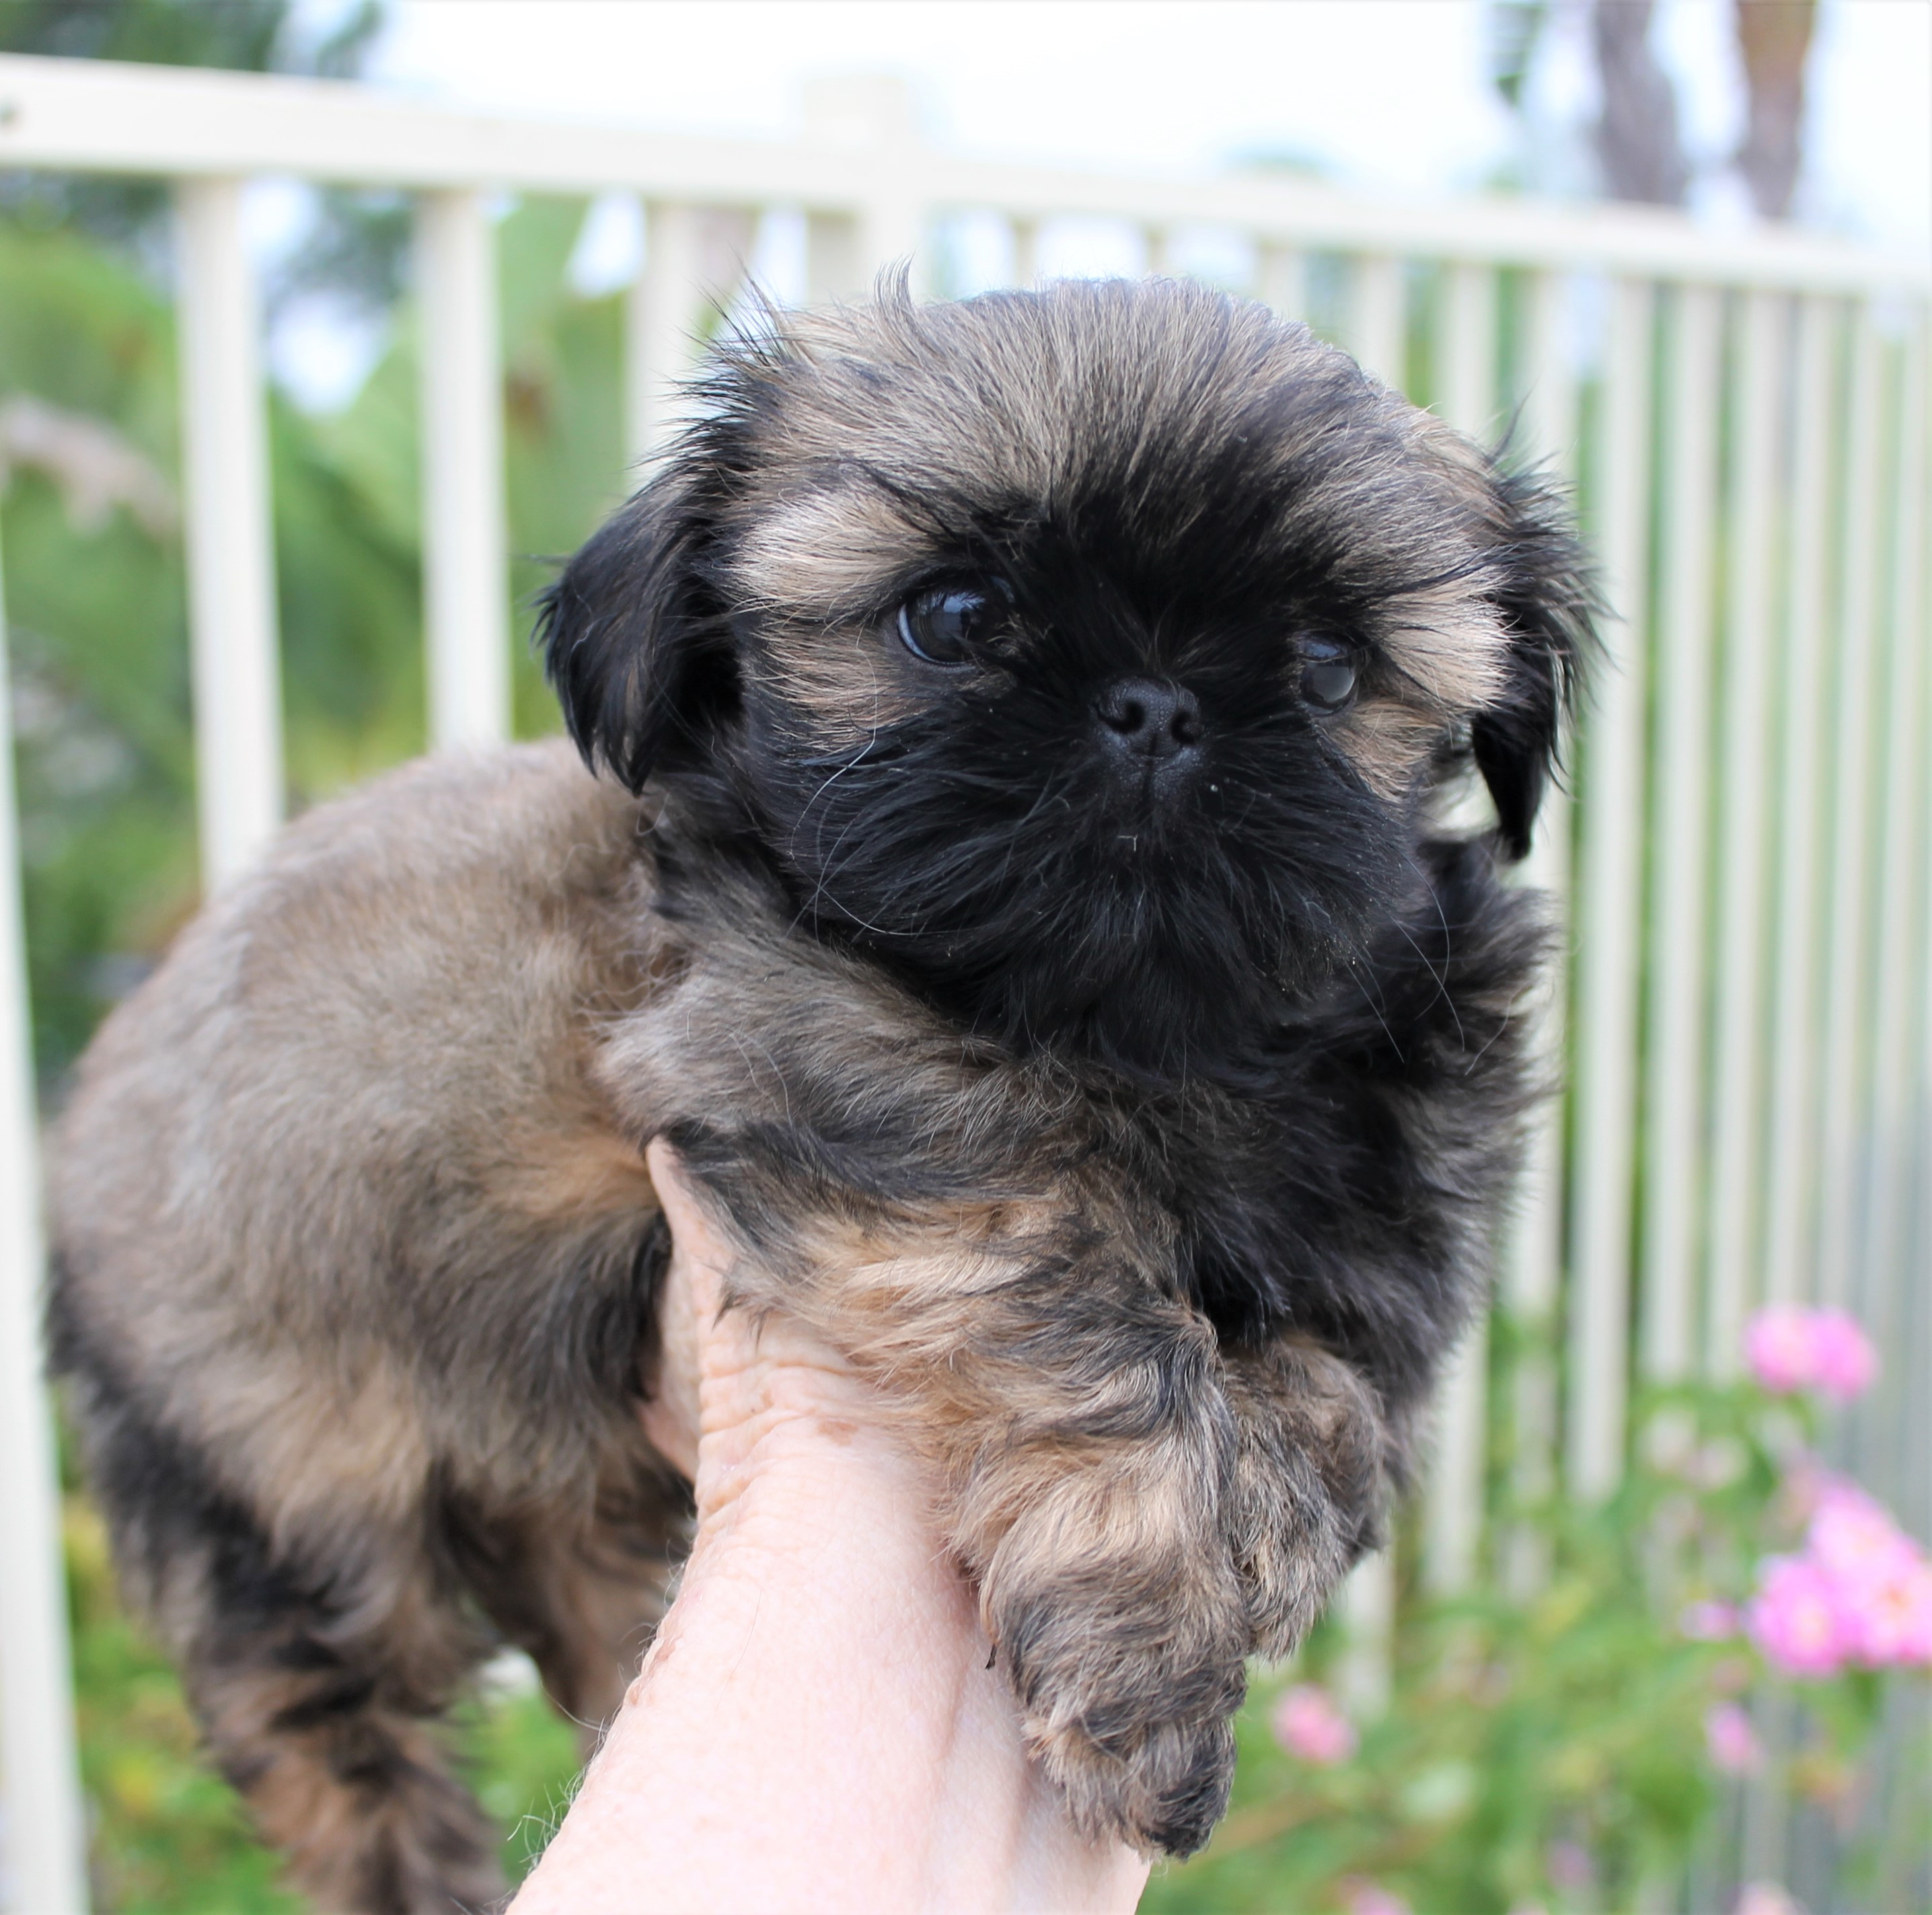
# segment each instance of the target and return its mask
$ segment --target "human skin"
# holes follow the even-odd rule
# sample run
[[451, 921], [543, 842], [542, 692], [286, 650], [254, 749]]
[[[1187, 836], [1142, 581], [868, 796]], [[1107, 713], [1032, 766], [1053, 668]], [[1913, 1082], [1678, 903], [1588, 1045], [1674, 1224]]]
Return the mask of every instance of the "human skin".
[[939, 1543], [923, 1469], [893, 1435], [872, 1387], [795, 1323], [722, 1311], [719, 1298], [732, 1252], [704, 1217], [669, 1146], [657, 1143], [648, 1160], [674, 1239], [662, 1311], [663, 1367], [646, 1425], [659, 1449], [694, 1478], [698, 1514], [696, 1541], [677, 1596], [557, 1835], [513, 1904], [513, 1915], [781, 1915], [785, 1911], [1128, 1911], [1139, 1899], [1148, 1865], [1124, 1846], [1080, 1838], [1023, 1747], [1016, 1704], [992, 1659], [973, 1596]]

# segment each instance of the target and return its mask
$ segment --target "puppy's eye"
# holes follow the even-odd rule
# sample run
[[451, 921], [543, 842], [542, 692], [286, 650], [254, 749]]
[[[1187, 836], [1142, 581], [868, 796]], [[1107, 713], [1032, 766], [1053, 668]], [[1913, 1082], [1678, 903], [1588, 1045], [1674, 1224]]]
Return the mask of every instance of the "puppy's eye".
[[1319, 712], [1331, 713], [1341, 710], [1352, 702], [1357, 688], [1358, 667], [1347, 646], [1326, 639], [1310, 638], [1302, 640], [1299, 647], [1304, 661], [1300, 682], [1301, 694], [1306, 703]]
[[992, 622], [992, 608], [986, 593], [967, 587], [944, 586], [929, 589], [904, 601], [897, 613], [896, 630], [902, 644], [916, 657], [934, 664], [951, 666], [968, 663], [973, 648], [988, 637]]

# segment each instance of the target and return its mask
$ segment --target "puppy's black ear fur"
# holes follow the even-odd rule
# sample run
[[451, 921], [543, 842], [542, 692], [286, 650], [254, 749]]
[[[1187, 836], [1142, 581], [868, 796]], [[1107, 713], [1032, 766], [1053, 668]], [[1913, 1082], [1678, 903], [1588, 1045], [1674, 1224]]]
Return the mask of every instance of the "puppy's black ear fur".
[[1539, 477], [1496, 465], [1490, 470], [1498, 582], [1495, 594], [1510, 642], [1508, 680], [1502, 700], [1475, 715], [1472, 730], [1472, 752], [1496, 807], [1502, 844], [1511, 857], [1520, 859], [1529, 851], [1534, 819], [1547, 784], [1558, 764], [1564, 722], [1575, 715], [1598, 646], [1594, 627], [1599, 604], [1593, 570], [1576, 535], [1566, 501]]
[[640, 790], [654, 769], [700, 756], [716, 725], [736, 704], [737, 688], [724, 606], [708, 574], [715, 514], [703, 463], [690, 445], [586, 543], [539, 598], [536, 637], [572, 738], [593, 769], [601, 760], [633, 793]]

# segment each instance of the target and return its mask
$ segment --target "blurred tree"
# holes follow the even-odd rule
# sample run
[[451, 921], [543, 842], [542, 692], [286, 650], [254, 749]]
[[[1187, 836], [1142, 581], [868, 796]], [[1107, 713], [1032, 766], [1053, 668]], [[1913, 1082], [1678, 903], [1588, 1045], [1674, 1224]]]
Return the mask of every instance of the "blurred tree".
[[[1677, 99], [1670, 77], [1649, 42], [1654, 13], [1653, 0], [1587, 0], [1592, 52], [1598, 79], [1601, 107], [1591, 132], [1603, 190], [1613, 197], [1651, 204], [1682, 205], [1696, 172], [1681, 139]], [[1762, 217], [1788, 218], [1802, 168], [1805, 67], [1814, 37], [1817, 0], [1732, 0], [1732, 20], [1747, 89], [1747, 124], [1738, 148], [1731, 156]], [[1531, 127], [1530, 80], [1552, 22], [1559, 13], [1582, 8], [1578, 0], [1492, 0], [1488, 14], [1488, 68], [1491, 82], [1531, 136], [1546, 145], [1556, 134], [1548, 127]], [[1534, 154], [1524, 174], [1547, 183], [1547, 151]]]
[[1550, 11], [1548, 0], [1497, 0], [1490, 12], [1490, 73], [1492, 82], [1513, 112], [1521, 113], [1526, 106], [1525, 88]]
[[1769, 218], [1788, 217], [1801, 166], [1805, 68], [1816, 21], [1816, 0], [1735, 0], [1735, 27], [1748, 91], [1748, 125], [1736, 158], [1760, 215]]
[[1616, 198], [1658, 205], [1682, 205], [1690, 182], [1690, 169], [1681, 145], [1676, 94], [1648, 41], [1654, 7], [1651, 0], [1596, 0], [1592, 17], [1593, 42], [1603, 100], [1596, 131], [1597, 146], [1606, 187]]
[[[294, 0], [0, 0], [0, 52], [354, 79], [382, 23], [380, 0], [355, 0], [320, 24]], [[320, 292], [364, 306], [387, 307], [398, 295], [409, 237], [408, 209], [400, 195], [329, 190], [317, 196], [316, 215], [304, 241], [278, 265], [267, 290], [272, 309], [294, 297]], [[166, 279], [169, 189], [159, 181], [20, 171], [0, 174], [0, 213], [28, 227], [75, 226], [133, 250], [154, 277]]]

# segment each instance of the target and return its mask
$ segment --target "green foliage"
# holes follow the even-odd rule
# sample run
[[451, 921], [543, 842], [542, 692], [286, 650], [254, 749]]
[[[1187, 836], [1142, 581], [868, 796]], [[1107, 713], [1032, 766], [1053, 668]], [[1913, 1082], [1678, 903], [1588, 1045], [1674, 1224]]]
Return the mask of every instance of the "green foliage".
[[[186, 598], [173, 484], [178, 461], [172, 310], [132, 262], [76, 232], [31, 230], [0, 221], [0, 408], [29, 403], [53, 418], [68, 451], [15, 455], [0, 499], [0, 548], [13, 665], [37, 1053], [44, 1080], [58, 1080], [108, 1005], [148, 965], [194, 907], [196, 886]], [[290, 808], [297, 811], [424, 748], [414, 331], [404, 313], [388, 350], [355, 403], [338, 416], [315, 419], [271, 395], [274, 520]], [[585, 301], [568, 291], [563, 271], [584, 212], [581, 202], [537, 199], [518, 208], [501, 225], [512, 628], [526, 628], [528, 598], [622, 495], [620, 322], [616, 298]], [[518, 648], [514, 723], [525, 736], [555, 730], [559, 720], [536, 660]], [[88, 496], [88, 475], [119, 474], [105, 502]]]
[[[308, 33], [297, 0], [4, 0], [0, 5], [0, 52], [148, 64], [300, 73], [335, 79], [355, 76], [382, 22], [379, 0], [360, 0], [317, 37]], [[162, 182], [94, 175], [13, 172], [0, 174], [0, 206], [15, 222], [39, 228], [74, 227], [154, 255], [157, 229], [166, 220], [168, 189]], [[331, 196], [317, 244], [338, 256], [364, 257], [381, 235], [362, 220], [358, 196]]]

